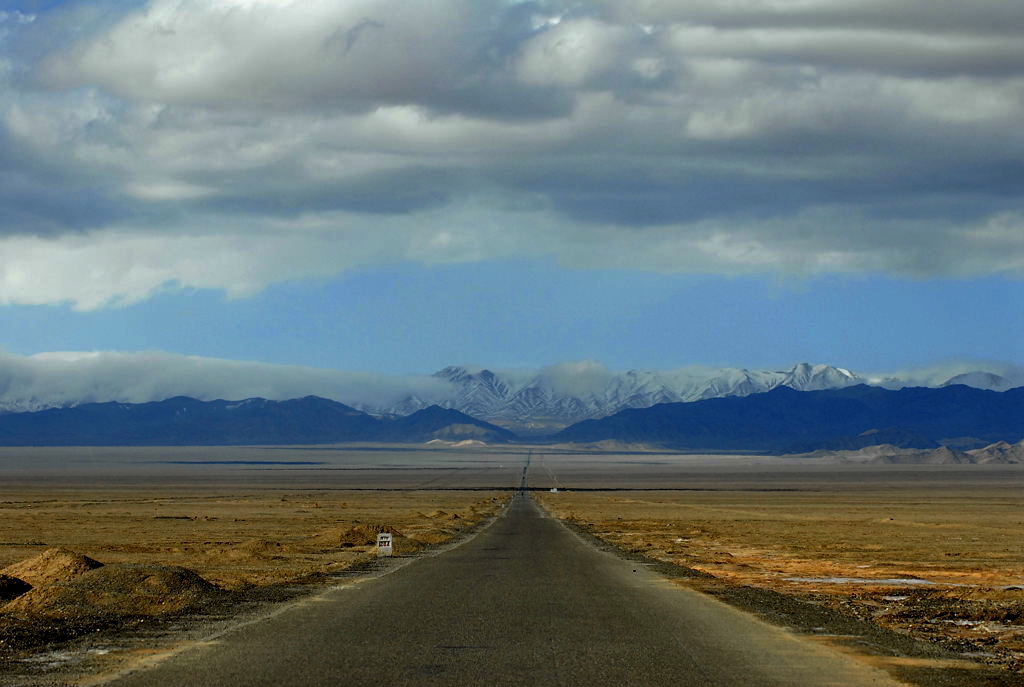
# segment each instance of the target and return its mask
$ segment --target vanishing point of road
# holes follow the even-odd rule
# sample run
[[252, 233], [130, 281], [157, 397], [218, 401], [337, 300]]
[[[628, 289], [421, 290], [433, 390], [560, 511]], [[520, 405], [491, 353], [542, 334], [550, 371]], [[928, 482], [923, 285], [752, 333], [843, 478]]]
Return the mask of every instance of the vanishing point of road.
[[885, 673], [772, 626], [699, 593], [680, 588], [638, 565], [594, 548], [541, 510], [526, 493], [519, 493], [494, 523], [463, 544], [434, 556], [425, 556], [391, 573], [322, 594], [261, 621], [239, 627], [212, 642], [198, 644], [148, 668], [113, 681], [118, 687], [219, 685], [232, 686], [492, 685], [567, 686], [630, 685], [689, 687], [831, 686], [896, 685]]

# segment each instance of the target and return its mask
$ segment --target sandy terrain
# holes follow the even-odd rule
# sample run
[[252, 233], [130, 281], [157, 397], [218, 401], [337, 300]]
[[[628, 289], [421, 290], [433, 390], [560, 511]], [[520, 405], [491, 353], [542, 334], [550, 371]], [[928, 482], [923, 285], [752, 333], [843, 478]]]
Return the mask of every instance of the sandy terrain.
[[394, 533], [396, 556], [406, 556], [447, 541], [499, 511], [522, 470], [515, 455], [469, 455], [463, 450], [408, 451], [398, 447], [375, 446], [360, 450], [327, 447], [289, 448], [0, 449], [0, 663], [100, 630], [134, 627], [145, 618], [175, 617], [181, 611], [206, 613], [215, 605], [223, 616], [225, 604], [296, 594], [295, 585], [328, 584], [336, 575], [377, 558], [374, 542], [380, 530]]
[[0, 568], [22, 561], [52, 547], [65, 547], [105, 563], [139, 563], [183, 566], [226, 589], [300, 579], [345, 567], [375, 549], [369, 543], [379, 531], [397, 531], [397, 553], [408, 552], [423, 544], [438, 543], [492, 510], [498, 496], [480, 492], [447, 491], [387, 492], [333, 491], [318, 492], [195, 490], [186, 495], [169, 488], [118, 490], [84, 488], [73, 493], [0, 490]]
[[[465, 447], [339, 446], [327, 447], [0, 449], [0, 576], [0, 593], [12, 598], [0, 610], [0, 657], [14, 655], [3, 627], [37, 627], [47, 617], [45, 642], [63, 641], [62, 624], [96, 613], [122, 617], [168, 614], [225, 595], [319, 583], [373, 555], [369, 542], [378, 530], [393, 531], [399, 555], [452, 537], [495, 512], [519, 482], [529, 457], [529, 483], [549, 510], [624, 548], [714, 576], [678, 582], [714, 591], [714, 585], [750, 585], [780, 591], [922, 637], [945, 642], [970, 658], [1020, 669], [1024, 652], [1024, 550], [1024, 470], [1019, 466], [876, 466], [839, 464], [835, 461], [747, 456], [670, 454], [654, 451], [589, 452], [517, 447]], [[101, 569], [51, 553], [57, 564], [31, 560], [56, 546], [103, 563]], [[45, 572], [55, 576], [24, 595], [18, 579]]]
[[[923, 470], [917, 473], [892, 470], [862, 471], [781, 471], [758, 487], [748, 471], [717, 475], [695, 472], [687, 482], [691, 491], [564, 491], [538, 494], [538, 499], [552, 512], [625, 549], [707, 573], [726, 583], [768, 588], [838, 608], [921, 637], [956, 643], [978, 658], [1021, 670], [1024, 660], [1024, 471]], [[580, 467], [556, 465], [563, 484]], [[717, 583], [697, 580], [684, 583], [698, 587]]]

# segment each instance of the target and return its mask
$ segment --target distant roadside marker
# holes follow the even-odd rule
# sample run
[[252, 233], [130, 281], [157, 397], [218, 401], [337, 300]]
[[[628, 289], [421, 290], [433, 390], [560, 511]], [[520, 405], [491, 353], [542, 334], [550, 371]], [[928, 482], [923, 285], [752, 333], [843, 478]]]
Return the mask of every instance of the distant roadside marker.
[[393, 537], [391, 533], [382, 532], [378, 534], [377, 541], [377, 556], [393, 556]]

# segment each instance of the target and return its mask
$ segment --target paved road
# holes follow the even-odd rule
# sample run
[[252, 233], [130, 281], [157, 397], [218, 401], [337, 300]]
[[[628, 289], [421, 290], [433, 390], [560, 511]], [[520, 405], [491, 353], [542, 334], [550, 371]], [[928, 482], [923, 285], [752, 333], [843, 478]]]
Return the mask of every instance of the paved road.
[[518, 495], [500, 519], [471, 540], [443, 554], [418, 560], [388, 575], [327, 594], [264, 621], [234, 630], [215, 642], [187, 650], [151, 668], [116, 680], [117, 687], [196, 685], [521, 685], [538, 686], [654, 685], [726, 687], [896, 685], [884, 674], [793, 636], [695, 592], [679, 589], [642, 568], [591, 547], [555, 520], [544, 515], [531, 498]]

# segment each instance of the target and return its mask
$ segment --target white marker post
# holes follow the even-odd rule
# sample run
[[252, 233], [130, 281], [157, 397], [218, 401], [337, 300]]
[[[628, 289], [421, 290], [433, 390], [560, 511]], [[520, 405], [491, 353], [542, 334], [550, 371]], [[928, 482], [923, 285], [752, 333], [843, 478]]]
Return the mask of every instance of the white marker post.
[[391, 533], [382, 532], [378, 534], [377, 541], [377, 556], [393, 556], [393, 537]]

